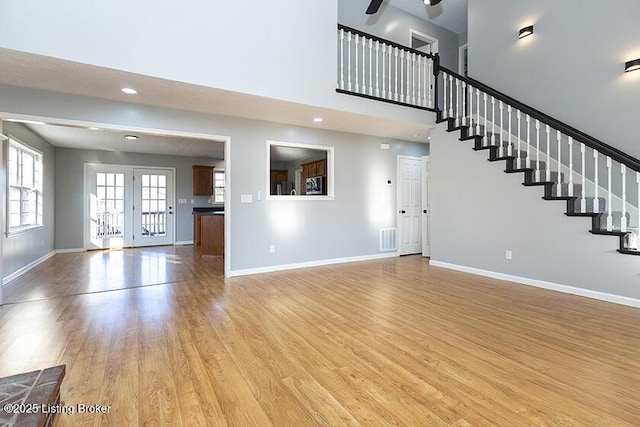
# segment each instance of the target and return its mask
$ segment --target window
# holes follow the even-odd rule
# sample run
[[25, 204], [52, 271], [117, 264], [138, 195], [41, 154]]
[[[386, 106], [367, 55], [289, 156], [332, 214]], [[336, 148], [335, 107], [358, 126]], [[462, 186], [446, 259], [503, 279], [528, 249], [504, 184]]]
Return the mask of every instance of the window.
[[302, 200], [315, 199], [319, 200], [326, 199], [333, 199], [334, 195], [333, 165], [334, 147], [274, 141], [267, 141], [267, 199], [295, 199]]
[[214, 198], [213, 203], [224, 203], [225, 181], [225, 174], [224, 170], [218, 170], [214, 172]]
[[7, 167], [8, 173], [7, 188], [7, 229], [9, 233], [43, 225], [43, 158], [42, 154], [20, 143], [11, 137], [8, 144]]

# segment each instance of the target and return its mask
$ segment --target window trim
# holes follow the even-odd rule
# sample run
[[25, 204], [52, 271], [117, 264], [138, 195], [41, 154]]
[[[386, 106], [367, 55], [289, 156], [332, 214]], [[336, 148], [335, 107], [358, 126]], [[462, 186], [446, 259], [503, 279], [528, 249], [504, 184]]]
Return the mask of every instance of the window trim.
[[[335, 146], [330, 146], [288, 142], [282, 141], [266, 140], [266, 163], [265, 190], [266, 200], [308, 201], [311, 200], [335, 200], [335, 179], [334, 166]], [[272, 146], [282, 146], [286, 147], [310, 149], [327, 152], [327, 195], [270, 195], [270, 179], [271, 163], [270, 154]]]
[[[4, 228], [5, 235], [9, 237], [26, 232], [44, 227], [44, 153], [28, 144], [11, 134], [9, 134], [4, 145], [4, 165], [6, 173], [5, 176], [5, 206], [6, 212]], [[17, 148], [20, 152], [26, 152], [34, 156], [34, 158], [39, 160], [41, 166], [40, 170], [41, 174], [40, 181], [41, 186], [40, 195], [42, 199], [42, 211], [40, 216], [41, 222], [37, 224], [22, 226], [11, 229], [10, 224], [10, 198], [9, 196], [11, 187], [9, 173], [9, 152], [12, 145]], [[36, 199], [36, 222], [38, 218], [38, 210], [37, 212], [38, 203]], [[22, 215], [22, 211], [19, 213]]]

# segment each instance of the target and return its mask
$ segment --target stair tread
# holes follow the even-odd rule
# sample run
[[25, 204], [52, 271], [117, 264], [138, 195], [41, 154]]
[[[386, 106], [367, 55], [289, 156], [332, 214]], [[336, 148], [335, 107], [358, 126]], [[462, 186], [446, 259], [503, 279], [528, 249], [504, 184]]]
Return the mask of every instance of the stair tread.
[[623, 236], [629, 233], [627, 232], [618, 231], [614, 230], [610, 231], [598, 229], [591, 229], [593, 230], [589, 230], [589, 232], [596, 235], [617, 236]]

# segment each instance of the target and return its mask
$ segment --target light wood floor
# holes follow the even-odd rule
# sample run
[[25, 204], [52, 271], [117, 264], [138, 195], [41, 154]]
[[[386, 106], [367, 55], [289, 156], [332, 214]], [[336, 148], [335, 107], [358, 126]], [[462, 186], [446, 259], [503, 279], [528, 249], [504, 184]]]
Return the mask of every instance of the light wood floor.
[[[192, 277], [169, 283], [0, 306], [0, 377], [62, 363], [68, 364], [62, 392], [66, 404], [110, 404], [109, 415], [62, 415], [58, 425], [283, 426], [397, 425], [410, 426], [640, 426], [640, 310], [430, 267], [422, 257], [409, 257], [227, 279], [212, 273], [209, 265], [186, 247], [166, 250], [166, 264], [189, 267]], [[108, 273], [122, 268], [123, 283], [143, 281], [143, 274], [125, 262]], [[55, 256], [69, 265], [87, 265], [83, 255]], [[84, 274], [72, 274], [76, 281], [97, 282], [84, 268]], [[125, 259], [140, 264], [135, 253]]]

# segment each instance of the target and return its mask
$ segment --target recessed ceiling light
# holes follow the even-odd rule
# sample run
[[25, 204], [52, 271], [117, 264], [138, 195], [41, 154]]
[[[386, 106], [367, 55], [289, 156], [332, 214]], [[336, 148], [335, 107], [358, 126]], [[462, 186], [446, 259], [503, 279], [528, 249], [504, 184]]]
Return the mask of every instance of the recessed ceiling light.
[[316, 117], [312, 120], [316, 123], [324, 122], [322, 121], [325, 120], [321, 117]]
[[89, 130], [97, 131], [101, 129], [97, 127], [88, 127]]
[[121, 91], [126, 94], [133, 95], [137, 94], [138, 92], [138, 91], [132, 88], [124, 87], [126, 88], [122, 88]]
[[138, 138], [138, 136], [134, 135], [126, 135], [125, 134], [124, 139], [131, 140], [137, 140]]

